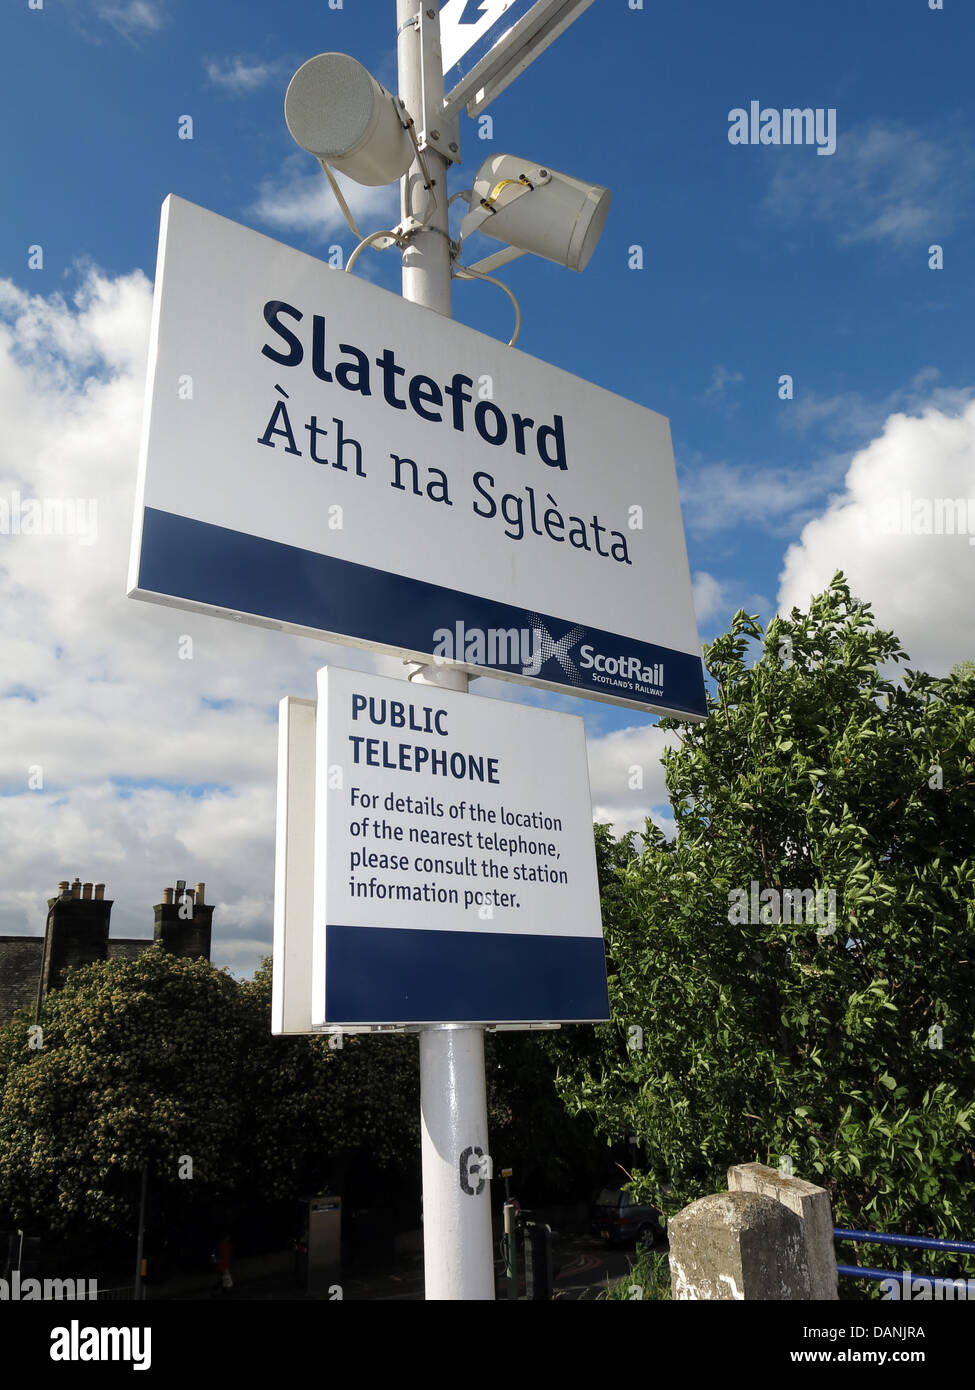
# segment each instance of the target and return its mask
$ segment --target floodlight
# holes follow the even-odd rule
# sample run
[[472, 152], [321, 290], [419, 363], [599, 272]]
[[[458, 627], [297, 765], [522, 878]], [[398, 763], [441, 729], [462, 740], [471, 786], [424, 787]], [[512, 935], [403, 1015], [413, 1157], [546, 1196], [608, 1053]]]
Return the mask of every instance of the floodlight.
[[331, 52], [317, 55], [303, 64], [291, 79], [285, 98], [285, 117], [290, 133], [298, 145], [362, 185], [377, 186], [392, 183], [404, 176], [415, 159], [414, 146], [395, 100], [356, 59], [346, 54]]
[[581, 272], [589, 262], [605, 223], [611, 198], [610, 191], [511, 154], [491, 155], [480, 167], [468, 198], [470, 210], [461, 226], [461, 240], [475, 230], [505, 243], [514, 250], [488, 259], [495, 264], [526, 251]]

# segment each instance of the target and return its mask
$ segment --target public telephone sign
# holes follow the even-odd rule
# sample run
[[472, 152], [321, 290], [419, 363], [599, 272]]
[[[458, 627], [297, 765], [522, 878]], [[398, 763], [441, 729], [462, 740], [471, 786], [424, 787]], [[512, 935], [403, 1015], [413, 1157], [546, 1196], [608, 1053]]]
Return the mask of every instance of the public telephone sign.
[[606, 974], [584, 727], [582, 718], [334, 667], [319, 671], [316, 719], [311, 1026], [462, 1022], [593, 1021], [609, 1018]]
[[149, 377], [129, 582], [131, 596], [402, 655], [409, 660], [452, 662], [470, 671], [683, 718], [705, 717], [705, 692], [668, 421], [651, 411], [177, 197], [164, 203], [154, 302]]

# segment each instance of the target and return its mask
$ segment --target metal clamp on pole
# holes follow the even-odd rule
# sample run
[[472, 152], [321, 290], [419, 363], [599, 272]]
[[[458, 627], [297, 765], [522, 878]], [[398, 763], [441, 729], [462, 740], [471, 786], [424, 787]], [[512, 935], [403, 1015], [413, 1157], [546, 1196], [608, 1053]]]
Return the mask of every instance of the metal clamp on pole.
[[459, 114], [457, 110], [448, 113], [444, 104], [443, 62], [441, 44], [439, 11], [431, 3], [421, 5], [415, 17], [420, 38], [419, 70], [421, 99], [417, 108], [421, 125], [419, 144], [420, 150], [433, 149], [450, 162], [460, 162]]

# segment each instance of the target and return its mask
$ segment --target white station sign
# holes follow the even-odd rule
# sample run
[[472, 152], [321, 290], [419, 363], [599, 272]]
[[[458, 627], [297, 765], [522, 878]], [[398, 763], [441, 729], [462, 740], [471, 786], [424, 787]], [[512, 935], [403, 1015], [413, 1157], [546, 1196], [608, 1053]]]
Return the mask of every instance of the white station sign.
[[440, 21], [443, 71], [448, 71], [482, 38], [488, 33], [511, 6], [515, 0], [446, 0], [440, 11]]
[[274, 1031], [298, 1032], [327, 1027], [455, 1022], [486, 1023], [596, 1021], [610, 1017], [583, 722], [581, 718], [334, 667], [319, 671], [318, 701], [282, 701], [275, 904]]
[[132, 596], [399, 654], [411, 660], [451, 660], [469, 670], [684, 718], [704, 718], [706, 703], [670, 433], [665, 417], [172, 195], [164, 203], [154, 302], [148, 389], [129, 583]]

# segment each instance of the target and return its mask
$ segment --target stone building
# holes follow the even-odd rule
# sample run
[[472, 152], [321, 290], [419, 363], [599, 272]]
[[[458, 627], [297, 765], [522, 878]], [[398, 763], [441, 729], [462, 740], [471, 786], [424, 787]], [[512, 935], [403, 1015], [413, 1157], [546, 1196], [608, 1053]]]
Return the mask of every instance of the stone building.
[[[105, 884], [61, 881], [57, 896], [49, 900], [44, 937], [0, 936], [0, 1023], [8, 1018], [19, 1008], [38, 1007], [48, 991], [59, 986], [67, 969], [115, 958], [135, 958], [151, 944], [150, 939], [110, 938], [110, 917], [113, 901], [104, 898]], [[204, 883], [188, 890], [182, 880], [163, 890], [163, 901], [154, 906], [154, 941], [161, 941], [168, 952], [182, 957], [210, 959], [213, 905], [204, 903]]]

